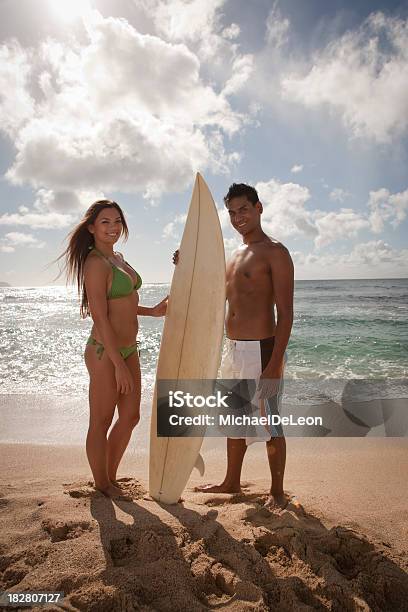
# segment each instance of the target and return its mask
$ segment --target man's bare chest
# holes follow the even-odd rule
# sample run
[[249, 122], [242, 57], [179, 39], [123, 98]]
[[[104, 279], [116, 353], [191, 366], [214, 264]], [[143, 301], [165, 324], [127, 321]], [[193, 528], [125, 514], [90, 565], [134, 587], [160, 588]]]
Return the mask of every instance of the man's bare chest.
[[262, 288], [271, 284], [271, 277], [268, 264], [264, 257], [251, 253], [234, 255], [227, 264], [227, 287], [248, 289], [257, 287]]

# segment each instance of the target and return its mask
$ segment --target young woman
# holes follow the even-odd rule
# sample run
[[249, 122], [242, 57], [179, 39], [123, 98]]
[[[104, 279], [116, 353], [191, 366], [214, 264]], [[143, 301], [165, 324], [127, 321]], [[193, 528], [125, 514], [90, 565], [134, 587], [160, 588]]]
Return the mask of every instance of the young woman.
[[[62, 255], [65, 259], [68, 279], [76, 280], [79, 292], [82, 296], [81, 313], [83, 318], [91, 314], [93, 325], [85, 350], [85, 361], [90, 377], [89, 395], [90, 419], [86, 443], [86, 449], [96, 488], [109, 497], [123, 496], [123, 491], [116, 480], [117, 469], [131, 436], [132, 431], [139, 421], [140, 411], [141, 384], [137, 337], [138, 327], [137, 315], [164, 316], [167, 308], [167, 297], [152, 308], [139, 305], [138, 290], [143, 282], [140, 276], [113, 247], [122, 234], [127, 240], [128, 228], [122, 211], [117, 203], [109, 200], [100, 200], [91, 205], [81, 222], [70, 233], [68, 247]], [[116, 405], [118, 409], [118, 417], [108, 436]]]

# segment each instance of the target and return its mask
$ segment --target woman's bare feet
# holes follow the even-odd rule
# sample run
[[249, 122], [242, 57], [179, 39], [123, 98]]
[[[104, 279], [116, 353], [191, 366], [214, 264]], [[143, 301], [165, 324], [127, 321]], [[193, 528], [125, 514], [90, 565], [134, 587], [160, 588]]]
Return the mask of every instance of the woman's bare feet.
[[133, 497], [129, 494], [124, 492], [122, 489], [111, 482], [107, 487], [94, 487], [101, 492], [106, 496], [110, 498], [117, 498], [125, 501], [129, 500], [130, 501]]
[[232, 485], [226, 483], [222, 483], [218, 485], [207, 484], [195, 487], [194, 490], [195, 492], [208, 493], [228, 493], [230, 494], [242, 492], [240, 486]]

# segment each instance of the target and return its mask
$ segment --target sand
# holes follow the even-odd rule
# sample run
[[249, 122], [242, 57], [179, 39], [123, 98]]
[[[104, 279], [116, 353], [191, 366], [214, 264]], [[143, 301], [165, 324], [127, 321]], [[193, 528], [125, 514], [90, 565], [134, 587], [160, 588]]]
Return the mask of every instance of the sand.
[[293, 439], [288, 440], [288, 453], [286, 487], [296, 495], [302, 506], [292, 504], [278, 513], [263, 508], [269, 485], [265, 445], [257, 444], [248, 449], [243, 476], [243, 493], [235, 496], [194, 493], [193, 486], [202, 482], [219, 481], [225, 469], [224, 442], [205, 442], [206, 475], [203, 479], [195, 471], [180, 505], [162, 507], [147, 496], [147, 453], [130, 450], [123, 460], [120, 474], [122, 486], [133, 495], [133, 502], [110, 500], [94, 490], [83, 447], [1, 444], [0, 505], [2, 524], [0, 559], [1, 589], [16, 591], [63, 591], [66, 597], [60, 607], [50, 606], [51, 610], [129, 611], [138, 610], [301, 610], [408, 610], [407, 542], [407, 501], [408, 445], [406, 439]]

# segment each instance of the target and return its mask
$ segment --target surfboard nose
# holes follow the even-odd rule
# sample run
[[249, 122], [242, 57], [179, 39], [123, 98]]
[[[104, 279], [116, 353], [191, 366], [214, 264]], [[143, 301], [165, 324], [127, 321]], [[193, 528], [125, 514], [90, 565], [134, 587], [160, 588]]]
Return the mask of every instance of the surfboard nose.
[[196, 172], [195, 186], [201, 191], [206, 190], [207, 192], [212, 201], [212, 198], [211, 193], [207, 184], [200, 172]]

